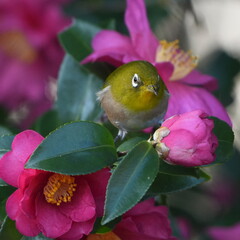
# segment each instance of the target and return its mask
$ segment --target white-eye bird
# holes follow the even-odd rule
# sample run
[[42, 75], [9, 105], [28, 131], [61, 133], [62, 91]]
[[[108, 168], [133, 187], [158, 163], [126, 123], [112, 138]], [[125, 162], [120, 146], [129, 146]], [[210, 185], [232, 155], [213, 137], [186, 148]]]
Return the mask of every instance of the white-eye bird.
[[159, 124], [162, 121], [167, 109], [169, 94], [165, 85], [154, 66], [150, 63], [146, 61], [133, 61], [119, 67], [108, 76], [102, 90], [97, 93], [98, 99], [108, 118], [113, 125], [119, 129], [117, 138], [123, 139], [128, 131], [135, 131]]

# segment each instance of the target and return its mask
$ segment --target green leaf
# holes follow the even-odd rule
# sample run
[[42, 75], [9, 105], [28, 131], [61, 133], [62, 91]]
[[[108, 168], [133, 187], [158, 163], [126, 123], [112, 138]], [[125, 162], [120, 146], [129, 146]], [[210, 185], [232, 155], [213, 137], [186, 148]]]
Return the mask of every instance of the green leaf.
[[122, 217], [118, 217], [120, 218], [117, 218], [110, 222], [104, 225], [101, 224], [101, 222], [102, 218], [97, 218], [95, 221], [93, 231], [92, 229], [91, 233], [105, 233], [110, 231], [121, 221]]
[[12, 132], [8, 129], [2, 126], [0, 126], [0, 136], [6, 135], [10, 135], [11, 133]]
[[122, 160], [116, 168], [111, 177], [108, 184], [105, 207], [105, 211], [102, 223], [105, 224], [110, 221], [121, 215], [128, 210], [134, 206], [144, 195], [154, 180], [157, 174], [159, 166], [159, 161], [157, 152], [153, 148], [149, 143], [144, 141], [135, 146]]
[[7, 216], [4, 220], [4, 221], [0, 230], [0, 239], [3, 240], [20, 240], [22, 236], [17, 230], [15, 226], [15, 222], [10, 219]]
[[48, 238], [44, 236], [41, 234], [35, 237], [30, 237], [24, 236], [20, 239], [23, 240], [52, 240], [52, 238]]
[[10, 196], [10, 195], [17, 189], [9, 185], [5, 185], [7, 186], [1, 186], [0, 189], [0, 201], [4, 200]]
[[181, 191], [186, 190], [206, 181], [210, 180], [210, 178], [206, 173], [201, 170], [200, 169], [194, 178], [194, 176], [180, 175], [171, 175], [163, 173], [159, 173], [156, 178], [154, 182], [150, 188], [147, 195], [154, 196], [161, 194], [164, 194], [177, 192]]
[[231, 127], [224, 121], [221, 120], [215, 117], [211, 117], [209, 118], [214, 120], [214, 127], [213, 131], [216, 136], [217, 136], [218, 140], [218, 144], [219, 144], [216, 151], [216, 159], [213, 163], [213, 164], [218, 163], [223, 163], [230, 159], [233, 153], [233, 148], [234, 134]]
[[5, 200], [0, 201], [0, 223], [2, 223], [6, 217], [7, 216], [6, 209], [6, 203], [7, 199], [3, 199]]
[[[11, 194], [17, 189], [13, 187], [8, 185], [5, 183], [7, 185], [1, 185], [0, 188], [0, 222], [2, 222], [4, 220], [6, 216], [6, 212], [5, 207], [6, 205], [6, 201]], [[4, 182], [1, 180], [0, 178], [1, 182]]]
[[172, 165], [168, 164], [162, 160], [160, 158], [160, 162], [159, 171], [161, 173], [163, 173], [171, 175], [185, 175], [197, 177], [199, 172], [199, 169], [195, 167], [185, 167], [177, 165]]
[[129, 151], [139, 143], [144, 140], [145, 140], [144, 138], [140, 137], [136, 137], [132, 138], [122, 143], [117, 149], [118, 152], [127, 152]]
[[101, 108], [99, 104], [96, 99], [96, 92], [100, 90], [103, 84], [101, 80], [96, 75], [92, 74], [82, 66], [75, 60], [70, 55], [66, 55], [62, 64], [60, 71], [58, 82], [57, 112], [58, 110], [60, 120], [65, 123], [65, 122], [81, 120], [89, 120], [93, 121], [98, 119], [101, 112]]
[[0, 139], [0, 157], [1, 157], [7, 152], [11, 150], [11, 145], [14, 138], [14, 136], [10, 135], [3, 135], [5, 136], [1, 136]]
[[0, 187], [4, 186], [8, 186], [8, 184], [4, 181], [1, 179], [0, 180]]
[[47, 136], [49, 133], [55, 129], [60, 126], [60, 122], [58, 118], [58, 114], [56, 110], [51, 110], [47, 112], [39, 118], [38, 119], [34, 125], [33, 127], [35, 131], [36, 131], [43, 136]]
[[116, 151], [112, 137], [106, 128], [98, 124], [91, 122], [83, 122], [75, 122], [68, 124], [66, 124], [56, 130], [46, 137], [44, 141], [40, 144], [26, 164], [26, 168], [40, 169], [64, 174], [77, 175], [91, 173], [101, 169], [114, 163], [117, 159]]
[[78, 61], [80, 61], [90, 54], [92, 51], [91, 43], [92, 39], [96, 34], [98, 32], [102, 29], [99, 27], [84, 21], [75, 19], [72, 25], [68, 28], [59, 34], [59, 39], [66, 52], [68, 53]]
[[5, 219], [6, 215], [5, 204], [6, 206], [6, 201], [11, 194], [17, 189], [9, 185], [1, 179], [0, 180], [0, 223]]

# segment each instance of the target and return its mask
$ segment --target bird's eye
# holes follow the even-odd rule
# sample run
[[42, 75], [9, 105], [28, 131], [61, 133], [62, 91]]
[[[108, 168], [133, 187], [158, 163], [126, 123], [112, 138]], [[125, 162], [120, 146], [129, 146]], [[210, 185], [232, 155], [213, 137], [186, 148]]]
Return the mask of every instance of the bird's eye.
[[138, 87], [140, 82], [140, 78], [139, 78], [138, 74], [135, 73], [132, 79], [132, 85], [134, 88]]

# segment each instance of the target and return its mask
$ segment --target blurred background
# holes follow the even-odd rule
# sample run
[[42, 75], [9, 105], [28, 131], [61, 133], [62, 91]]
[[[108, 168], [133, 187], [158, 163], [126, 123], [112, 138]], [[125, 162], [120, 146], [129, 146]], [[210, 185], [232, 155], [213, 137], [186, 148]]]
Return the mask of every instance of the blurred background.
[[[235, 134], [235, 151], [230, 161], [225, 164], [208, 168], [213, 177], [211, 181], [191, 190], [169, 196], [168, 200], [171, 207], [172, 216], [177, 217], [178, 221], [173, 220], [173, 225], [180, 225], [186, 235], [183, 239], [210, 239], [207, 233], [209, 226], [232, 226], [240, 222], [240, 193], [239, 189], [240, 181], [240, 56], [240, 0], [146, 0], [147, 10], [152, 29], [159, 39], [164, 39], [168, 41], [179, 39], [181, 47], [185, 50], [190, 50], [199, 57], [198, 69], [207, 74], [215, 76], [219, 81], [219, 89], [213, 93], [223, 103], [231, 117]], [[57, 33], [63, 29], [71, 23], [72, 18], [78, 18], [105, 27], [110, 25], [124, 34], [128, 34], [124, 22], [125, 0], [69, 0], [65, 1], [55, 0], [51, 1], [43, 0], [36, 0], [35, 4], [23, 0], [22, 5], [16, 4], [16, 0], [11, 0], [12, 4], [6, 2], [10, 0], [0, 0], [0, 61], [1, 65], [0, 76], [0, 124], [12, 129], [27, 128], [31, 126], [38, 117], [52, 107], [56, 93], [56, 85], [57, 73], [64, 53], [58, 42]]]

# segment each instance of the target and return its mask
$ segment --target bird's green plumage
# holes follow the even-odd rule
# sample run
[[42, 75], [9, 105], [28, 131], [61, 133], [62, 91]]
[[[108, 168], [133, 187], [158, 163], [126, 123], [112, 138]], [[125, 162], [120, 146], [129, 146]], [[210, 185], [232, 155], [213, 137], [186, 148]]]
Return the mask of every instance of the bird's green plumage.
[[[111, 74], [109, 76], [106, 81], [105, 86], [111, 86], [112, 95], [116, 101], [120, 103], [125, 107], [133, 112], [146, 111], [153, 108], [157, 106], [160, 100], [161, 100], [166, 89], [161, 78], [160, 78], [156, 69], [153, 65], [145, 61], [136, 61], [123, 65], [118, 68]], [[134, 88], [132, 85], [132, 77], [137, 73], [139, 77], [141, 82], [138, 87]], [[154, 86], [157, 90], [157, 95], [153, 92], [149, 90], [149, 86]]]

